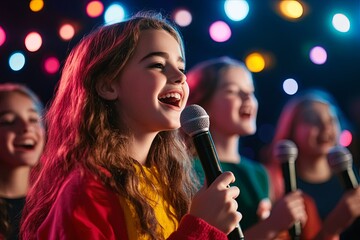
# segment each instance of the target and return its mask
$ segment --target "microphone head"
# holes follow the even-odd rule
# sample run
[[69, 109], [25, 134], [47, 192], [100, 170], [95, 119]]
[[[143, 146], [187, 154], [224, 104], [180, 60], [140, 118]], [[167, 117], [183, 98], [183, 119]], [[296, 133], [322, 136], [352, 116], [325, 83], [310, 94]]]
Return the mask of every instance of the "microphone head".
[[180, 116], [180, 119], [181, 127], [187, 135], [191, 136], [191, 137], [197, 134], [204, 132], [209, 131], [209, 127], [210, 123], [208, 114], [206, 112], [201, 106], [194, 104], [186, 107], [182, 112]]
[[352, 164], [353, 160], [350, 151], [346, 148], [342, 146], [335, 146], [330, 149], [327, 155], [328, 162], [332, 170], [336, 173], [347, 170], [347, 169], [352, 168]]
[[284, 163], [292, 161], [295, 161], [298, 155], [298, 151], [297, 147], [293, 141], [284, 139], [286, 140], [280, 140], [276, 145], [274, 149], [274, 154], [277, 159], [281, 162]]

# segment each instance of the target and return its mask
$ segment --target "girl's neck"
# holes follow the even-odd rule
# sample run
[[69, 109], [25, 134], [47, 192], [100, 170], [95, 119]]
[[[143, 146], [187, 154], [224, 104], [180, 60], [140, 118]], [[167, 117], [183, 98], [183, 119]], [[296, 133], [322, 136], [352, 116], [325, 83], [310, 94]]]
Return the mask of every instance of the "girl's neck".
[[133, 137], [132, 141], [129, 147], [130, 147], [129, 151], [132, 158], [138, 161], [141, 165], [145, 165], [146, 164], [146, 160], [151, 146], [157, 133], [150, 133], [148, 134], [144, 134], [140, 136], [138, 135]]
[[15, 198], [22, 197], [26, 196], [28, 190], [29, 184], [30, 167], [28, 166], [22, 166], [24, 167], [19, 167], [9, 171], [9, 169], [4, 169], [0, 170], [0, 196], [8, 198]]
[[312, 183], [321, 183], [326, 181], [330, 179], [332, 175], [332, 173], [331, 169], [328, 164], [326, 156], [320, 156], [316, 158], [304, 157], [306, 156], [302, 157], [298, 156], [300, 157], [296, 160], [296, 167], [298, 176], [302, 179]]
[[239, 137], [236, 135], [228, 136], [230, 135], [219, 134], [215, 131], [212, 132], [212, 137], [216, 148], [219, 159], [221, 162], [236, 163], [240, 163], [241, 158], [239, 152], [238, 145], [239, 147]]

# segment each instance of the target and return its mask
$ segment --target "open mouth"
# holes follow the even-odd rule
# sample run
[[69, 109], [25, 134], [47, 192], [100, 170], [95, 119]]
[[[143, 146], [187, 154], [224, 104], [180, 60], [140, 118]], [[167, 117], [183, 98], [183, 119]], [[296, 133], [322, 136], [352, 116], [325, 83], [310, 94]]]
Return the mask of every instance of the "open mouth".
[[21, 142], [16, 143], [15, 142], [14, 147], [18, 149], [28, 150], [32, 150], [34, 149], [36, 144], [34, 140], [30, 139], [26, 139], [28, 140], [25, 140]]
[[180, 105], [181, 95], [178, 93], [169, 93], [162, 95], [157, 99], [163, 103], [174, 106], [179, 107], [180, 107]]
[[239, 115], [243, 118], [250, 118], [251, 116], [251, 114], [247, 113], [242, 113]]

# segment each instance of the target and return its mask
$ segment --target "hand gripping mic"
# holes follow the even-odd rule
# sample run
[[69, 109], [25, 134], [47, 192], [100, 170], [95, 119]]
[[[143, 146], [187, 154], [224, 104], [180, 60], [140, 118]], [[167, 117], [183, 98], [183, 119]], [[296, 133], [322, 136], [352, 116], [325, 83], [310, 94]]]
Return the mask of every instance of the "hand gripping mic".
[[[186, 107], [182, 112], [180, 117], [181, 127], [186, 134], [192, 137], [194, 145], [196, 149], [197, 153], [202, 165], [208, 185], [210, 185], [222, 172], [219, 162], [217, 154], [211, 135], [209, 131], [209, 127], [210, 123], [208, 115], [204, 109], [198, 105], [193, 104]], [[241, 229], [239, 225], [228, 235], [228, 239], [235, 240], [243, 240], [244, 236]]]
[[[353, 160], [352, 156], [350, 152], [347, 148], [340, 146], [335, 146], [328, 151], [327, 157], [329, 165], [334, 173], [337, 174], [345, 189], [346, 190], [350, 190], [358, 187], [359, 183], [357, 178], [353, 170]], [[358, 217], [351, 225], [342, 235], [343, 239], [353, 239], [358, 238], [358, 231], [356, 230], [360, 225], [360, 218]]]
[[340, 146], [335, 146], [329, 150], [328, 155], [327, 153], [328, 162], [333, 172], [335, 172], [339, 177], [345, 189], [350, 190], [348, 189], [353, 189], [357, 187], [359, 183], [354, 173], [352, 166], [353, 161], [352, 156], [350, 152], [347, 148]]
[[[276, 145], [274, 149], [274, 155], [281, 163], [283, 177], [285, 189], [285, 193], [289, 193], [297, 190], [296, 176], [295, 165], [295, 161], [298, 155], [298, 150], [294, 142], [287, 140], [280, 140]], [[299, 221], [294, 223], [293, 227], [289, 229], [289, 233], [291, 237], [291, 239], [296, 240], [300, 239], [301, 231], [301, 225]]]

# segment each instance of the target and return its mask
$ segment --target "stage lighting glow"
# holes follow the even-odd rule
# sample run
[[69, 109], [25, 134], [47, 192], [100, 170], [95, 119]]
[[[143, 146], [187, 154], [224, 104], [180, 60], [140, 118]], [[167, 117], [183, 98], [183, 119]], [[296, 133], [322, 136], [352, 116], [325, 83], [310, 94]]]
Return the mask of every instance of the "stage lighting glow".
[[334, 15], [332, 20], [332, 24], [335, 29], [340, 32], [348, 32], [350, 29], [350, 22], [348, 18], [343, 14], [342, 14], [339, 13]]
[[123, 7], [119, 4], [111, 4], [106, 10], [104, 16], [105, 24], [112, 24], [123, 21], [125, 17], [125, 11]]
[[72, 39], [75, 34], [75, 28], [70, 24], [65, 24], [60, 27], [59, 32], [60, 37], [64, 40], [68, 40]]
[[9, 59], [9, 64], [10, 68], [14, 71], [18, 71], [22, 69], [24, 67], [25, 63], [25, 56], [20, 52], [16, 52], [12, 54]]
[[90, 17], [94, 18], [99, 16], [103, 13], [104, 9], [102, 2], [98, 1], [92, 1], [88, 3], [86, 7], [86, 11], [89, 17]]
[[211, 25], [209, 30], [210, 36], [214, 41], [219, 42], [224, 42], [228, 40], [231, 36], [231, 30], [230, 28], [225, 22], [221, 21], [217, 21], [212, 24]]
[[321, 65], [325, 63], [327, 59], [327, 53], [325, 49], [319, 46], [316, 46], [310, 50], [310, 58], [312, 62], [316, 64]]
[[300, 18], [303, 14], [304, 13], [304, 9], [300, 2], [295, 0], [286, 0], [284, 1], [280, 1], [279, 6], [280, 13], [284, 16], [291, 19], [296, 19]]
[[3, 28], [0, 26], [0, 46], [2, 46], [6, 40], [6, 34]]
[[252, 72], [261, 72], [265, 67], [265, 60], [261, 53], [255, 52], [250, 54], [245, 58], [245, 63], [248, 69]]
[[43, 9], [44, 5], [44, 4], [43, 0], [31, 0], [29, 4], [29, 7], [31, 11], [36, 12], [37, 12]]
[[42, 44], [42, 39], [39, 33], [35, 32], [32, 32], [28, 34], [25, 39], [25, 45], [28, 51], [33, 52], [38, 51]]
[[173, 15], [174, 15], [174, 20], [179, 26], [184, 27], [189, 26], [192, 21], [192, 17], [191, 13], [188, 10], [182, 9], [175, 11]]
[[249, 12], [249, 5], [247, 1], [245, 0], [226, 0], [224, 4], [224, 9], [226, 14], [231, 20], [236, 21], [240, 21], [246, 18]]
[[298, 90], [298, 84], [296, 80], [291, 78], [286, 79], [283, 83], [283, 89], [288, 95], [292, 95], [296, 93]]
[[44, 62], [44, 68], [47, 73], [52, 74], [56, 73], [59, 69], [60, 65], [59, 60], [55, 57], [51, 57], [47, 58]]
[[347, 147], [351, 144], [352, 140], [352, 136], [351, 132], [347, 130], [343, 130], [340, 135], [340, 137], [339, 141], [340, 145], [345, 146], [343, 147]]

